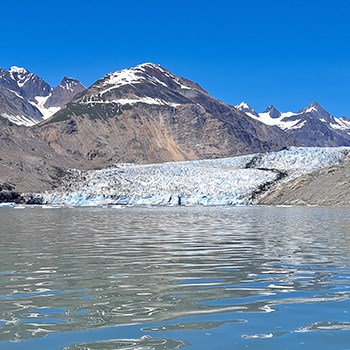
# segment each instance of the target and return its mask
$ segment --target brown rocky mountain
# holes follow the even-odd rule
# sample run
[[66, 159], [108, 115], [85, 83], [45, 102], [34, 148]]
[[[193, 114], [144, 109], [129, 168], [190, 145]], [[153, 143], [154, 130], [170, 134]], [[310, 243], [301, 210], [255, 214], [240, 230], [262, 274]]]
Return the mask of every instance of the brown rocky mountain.
[[139, 66], [109, 74], [99, 80], [88, 89], [78, 94], [76, 98], [52, 117], [37, 125], [29, 128], [11, 125], [3, 119], [0, 128], [0, 183], [9, 182], [17, 185], [16, 189], [22, 191], [42, 190], [53, 185], [63, 170], [71, 167], [85, 169], [106, 167], [118, 162], [128, 162], [147, 163], [224, 157], [278, 149], [295, 144], [294, 139], [277, 127], [265, 125], [249, 117], [244, 113], [212, 97], [197, 84], [176, 76], [158, 65], [144, 64]]

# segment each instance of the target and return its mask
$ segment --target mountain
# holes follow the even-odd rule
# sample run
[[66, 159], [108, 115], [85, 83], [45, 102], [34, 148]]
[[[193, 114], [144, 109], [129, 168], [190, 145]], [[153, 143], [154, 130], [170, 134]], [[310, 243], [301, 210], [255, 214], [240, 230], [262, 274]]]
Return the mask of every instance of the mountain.
[[49, 95], [51, 91], [51, 87], [41, 78], [35, 74], [30, 72], [24, 68], [21, 68], [14, 66], [10, 68], [9, 73], [12, 79], [16, 83], [19, 88], [17, 92], [24, 98], [35, 103], [35, 99], [37, 96], [44, 97]]
[[[312, 102], [311, 104], [296, 113], [292, 112], [280, 113], [274, 106], [270, 106], [262, 113], [258, 113], [245, 112], [250, 117], [261, 122], [266, 125], [277, 126], [295, 139], [299, 146], [350, 146], [350, 120], [346, 118], [337, 118], [332, 115], [316, 102]], [[239, 105], [236, 107], [244, 112], [243, 107]]]
[[223, 157], [259, 151], [283, 148], [294, 141], [278, 128], [261, 125], [236, 109], [212, 97], [196, 83], [175, 75], [159, 65], [146, 63], [135, 67], [111, 73], [106, 75], [80, 94], [64, 108], [40, 126], [42, 130], [52, 130], [53, 125], [57, 123], [58, 133], [47, 132], [46, 139], [64, 154], [66, 147], [86, 157], [114, 162], [141, 162], [145, 163]]
[[23, 97], [17, 92], [11, 89], [9, 89], [0, 85], [0, 117], [7, 119], [11, 122], [16, 124], [21, 125], [31, 126], [36, 124], [42, 120], [42, 115], [38, 108], [36, 107]]
[[50, 95], [44, 104], [44, 108], [60, 108], [64, 106], [69, 102], [79, 93], [85, 90], [85, 86], [81, 84], [79, 80], [73, 79], [75, 78], [64, 77], [58, 86], [53, 89]]
[[254, 119], [260, 120], [259, 119], [259, 114], [251, 107], [247, 104], [247, 103], [243, 102], [236, 106], [234, 107], [236, 108]]
[[270, 117], [271, 118], [275, 119], [280, 118], [282, 113], [278, 110], [272, 105], [269, 105], [264, 112], [265, 113], [267, 113]]
[[[0, 165], [2, 169], [0, 182], [12, 182], [17, 184], [17, 190], [30, 191], [34, 188], [42, 190], [56, 184], [58, 176], [68, 168], [85, 169], [92, 169], [108, 167], [120, 162], [147, 163], [219, 158], [271, 150], [278, 150], [294, 144], [294, 139], [278, 128], [265, 125], [251, 118], [237, 109], [214, 98], [196, 83], [173, 74], [159, 65], [148, 63], [131, 68], [107, 74], [87, 89], [78, 93], [75, 98], [53, 116], [30, 128], [21, 128], [0, 121]], [[50, 102], [49, 97], [42, 106]]]
[[59, 86], [54, 89], [41, 78], [35, 74], [30, 72], [26, 69], [13, 66], [8, 71], [4, 69], [0, 69], [0, 117], [8, 119], [9, 121], [19, 125], [32, 126], [40, 122], [44, 119], [49, 117], [59, 110], [78, 93], [86, 88], [81, 83], [74, 79], [68, 78], [64, 78]]

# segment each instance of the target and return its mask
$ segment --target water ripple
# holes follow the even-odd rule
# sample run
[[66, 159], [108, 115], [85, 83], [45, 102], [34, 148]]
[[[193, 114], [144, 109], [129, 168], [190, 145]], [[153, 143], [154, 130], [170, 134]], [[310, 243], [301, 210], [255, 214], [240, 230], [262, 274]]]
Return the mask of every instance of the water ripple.
[[[350, 262], [349, 209], [300, 208], [164, 208], [155, 210], [147, 208], [129, 208], [119, 211], [108, 209], [87, 208], [75, 210], [64, 209], [49, 211], [34, 209], [0, 211], [0, 218], [6, 229], [0, 232], [0, 349], [10, 349], [11, 342], [30, 343], [31, 339], [45, 337], [47, 341], [57, 334], [69, 334], [80, 338], [79, 332], [101, 330], [101, 334], [111, 327], [138, 327], [139, 332], [131, 339], [118, 339], [100, 336], [90, 343], [82, 339], [60, 346], [66, 350], [91, 349], [178, 349], [190, 343], [196, 331], [200, 339], [224, 330], [234, 338], [237, 347], [260, 341], [276, 342], [286, 334], [295, 337], [315, 331], [349, 331], [348, 314], [350, 307]], [[161, 338], [148, 338], [148, 332], [158, 332]]]

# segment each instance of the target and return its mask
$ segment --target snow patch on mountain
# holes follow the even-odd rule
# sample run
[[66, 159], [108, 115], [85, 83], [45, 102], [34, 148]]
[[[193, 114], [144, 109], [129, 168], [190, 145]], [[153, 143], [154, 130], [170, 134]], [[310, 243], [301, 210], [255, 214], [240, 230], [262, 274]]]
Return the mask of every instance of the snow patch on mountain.
[[77, 86], [79, 82], [72, 78], [65, 77], [59, 85], [62, 89], [72, 92], [76, 86]]
[[47, 101], [52, 95], [52, 93], [51, 93], [47, 96], [36, 96], [35, 99], [36, 102], [33, 102], [29, 101], [33, 106], [37, 107], [43, 116], [43, 118], [44, 120], [49, 118], [61, 109], [61, 107], [53, 107], [47, 108], [44, 106]]
[[34, 118], [32, 119], [28, 117], [21, 115], [12, 115], [4, 113], [1, 116], [7, 119], [11, 122], [15, 124], [20, 125], [26, 126], [28, 127], [33, 126], [39, 122], [35, 119]]
[[24, 68], [16, 66], [12, 66], [9, 70], [9, 74], [10, 73], [12, 77], [14, 73], [15, 74], [24, 74], [28, 73], [28, 70]]
[[350, 119], [346, 118], [335, 118], [335, 123], [331, 123], [330, 125], [333, 129], [337, 129], [345, 131], [349, 134], [350, 134]]
[[305, 124], [299, 122], [302, 120], [298, 119], [288, 120], [288, 118], [298, 115], [292, 112], [281, 113], [276, 110], [273, 106], [269, 106], [266, 111], [262, 113], [258, 113], [251, 107], [247, 103], [243, 102], [238, 105], [234, 106], [238, 109], [246, 114], [250, 117], [263, 123], [270, 126], [277, 126], [284, 130], [287, 130], [300, 128]]
[[297, 124], [300, 122], [300, 119], [290, 120], [287, 119], [291, 117], [298, 115], [296, 113], [290, 112], [281, 113], [280, 117], [276, 118], [273, 118], [269, 112], [265, 112], [263, 113], [259, 113], [259, 117], [255, 118], [255, 119], [259, 120], [265, 124], [268, 125], [273, 126], [277, 126], [284, 130], [292, 129], [294, 128], [298, 128]]
[[24, 68], [19, 67], [15, 66], [13, 66], [9, 69], [9, 73], [12, 79], [16, 81], [18, 86], [21, 87], [23, 87], [28, 80], [30, 79], [30, 75], [29, 71]]
[[105, 101], [91, 100], [80, 102], [86, 105], [90, 105], [93, 106], [97, 104], [104, 104], [109, 103], [107, 104], [114, 103], [120, 105], [128, 105], [126, 104], [133, 105], [138, 103], [142, 103], [152, 105], [167, 105], [173, 107], [177, 107], [181, 105], [179, 104], [173, 103], [160, 99], [156, 99], [149, 97], [136, 97], [132, 99], [117, 99]]
[[118, 164], [113, 168], [90, 171], [71, 170], [70, 176], [56, 192], [46, 193], [43, 198], [48, 204], [75, 206], [113, 205], [117, 204], [128, 205], [237, 205], [254, 204], [257, 196], [282, 181], [287, 181], [322, 168], [341, 163], [350, 152], [350, 148], [343, 147], [335, 148], [293, 148], [289, 150], [214, 160], [205, 160], [145, 165], [125, 164]]
[[254, 119], [259, 119], [259, 116], [257, 112], [245, 102], [242, 102], [234, 107], [243, 112], [249, 116]]
[[[155, 85], [160, 85], [164, 87], [168, 88], [168, 85], [164, 82], [155, 77], [154, 75], [148, 74], [146, 69], [147, 67], [156, 70], [160, 71], [164, 76], [171, 79], [182, 89], [192, 89], [182, 83], [173, 75], [169, 72], [164, 69], [159, 65], [154, 64], [150, 63], [145, 63], [134, 67], [121, 70], [109, 74], [104, 77], [99, 87], [103, 89], [99, 94], [103, 95], [111, 90], [127, 85], [138, 84], [142, 83], [146, 81], [151, 83]], [[108, 87], [104, 89], [104, 87]]]
[[8, 119], [12, 122], [19, 125], [31, 126], [37, 124], [50, 117], [57, 112], [69, 102], [79, 93], [86, 88], [76, 79], [64, 77], [60, 84], [54, 89], [40, 77], [24, 68], [13, 66], [8, 70], [0, 69], [0, 85], [1, 89], [0, 94], [1, 107], [0, 114], [3, 117]]
[[[292, 132], [294, 137], [297, 137], [298, 143], [306, 146], [317, 145], [321, 146], [332, 145], [346, 145], [350, 144], [349, 136], [350, 134], [350, 119], [344, 118], [337, 118], [328, 113], [318, 102], [313, 102], [309, 105], [296, 113], [290, 112], [280, 113], [275, 107], [271, 105], [262, 113], [258, 113], [246, 103], [243, 102], [235, 107], [250, 117], [263, 123], [270, 126], [276, 126], [287, 132]], [[311, 136], [310, 140], [304, 130], [309, 130], [307, 131]], [[323, 135], [325, 138], [324, 142], [322, 142]], [[326, 128], [328, 128], [328, 133]]]

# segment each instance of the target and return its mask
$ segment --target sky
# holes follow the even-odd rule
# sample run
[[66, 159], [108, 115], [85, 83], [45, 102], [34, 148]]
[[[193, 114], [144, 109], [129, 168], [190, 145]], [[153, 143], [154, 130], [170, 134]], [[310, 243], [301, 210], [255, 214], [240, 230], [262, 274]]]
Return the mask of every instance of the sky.
[[0, 67], [9, 69], [13, 65], [24, 67], [37, 74], [53, 86], [58, 84], [63, 76], [75, 77], [88, 86], [107, 73], [147, 62], [158, 63], [173, 73], [197, 82], [213, 96], [225, 102], [235, 105], [244, 101], [260, 112], [271, 104], [283, 111], [296, 111], [316, 100], [331, 113], [337, 116], [350, 116], [350, 1], [346, 0], [230, 0], [201, 1], [181, 0], [101, 0], [62, 0], [58, 1], [40, 0], [1, 0]]

